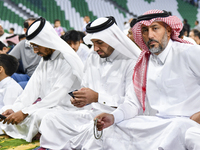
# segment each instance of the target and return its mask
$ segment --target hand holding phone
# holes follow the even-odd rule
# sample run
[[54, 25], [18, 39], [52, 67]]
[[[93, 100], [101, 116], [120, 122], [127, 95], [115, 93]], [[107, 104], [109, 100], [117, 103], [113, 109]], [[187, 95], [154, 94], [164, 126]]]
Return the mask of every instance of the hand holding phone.
[[78, 89], [74, 90], [68, 93], [72, 98], [75, 98], [73, 94], [74, 91], [79, 91], [77, 90]]
[[6, 119], [6, 117], [0, 114], [0, 119], [4, 119], [2, 120]]

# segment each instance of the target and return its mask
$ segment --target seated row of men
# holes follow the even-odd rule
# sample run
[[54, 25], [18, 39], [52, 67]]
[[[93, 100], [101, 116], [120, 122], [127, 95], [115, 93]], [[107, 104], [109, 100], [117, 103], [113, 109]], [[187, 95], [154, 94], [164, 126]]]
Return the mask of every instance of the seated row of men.
[[[159, 10], [150, 10], [137, 18], [135, 25], [132, 27], [132, 31], [135, 43], [128, 38], [118, 27], [113, 17], [100, 17], [86, 26], [87, 35], [83, 38], [86, 44], [93, 44], [93, 50], [88, 56], [84, 64], [74, 50], [63, 40], [59, 37], [49, 22], [42, 17], [34, 21], [31, 26], [27, 29], [26, 37], [34, 51], [43, 58], [34, 72], [21, 95], [19, 95], [13, 105], [8, 105], [2, 108], [2, 115], [6, 116], [6, 119], [2, 120], [1, 129], [8, 135], [14, 138], [24, 139], [29, 142], [33, 140], [35, 136], [40, 135], [40, 149], [83, 149], [88, 150], [95, 149], [111, 149], [115, 150], [120, 149], [135, 149], [139, 150], [148, 149], [170, 150], [174, 149], [183, 150], [195, 150], [200, 149], [200, 145], [198, 141], [200, 134], [199, 100], [200, 96], [199, 83], [200, 74], [199, 72], [198, 53], [200, 53], [200, 47], [177, 37], [182, 28], [182, 23], [178, 17], [169, 15], [168, 12]], [[98, 140], [94, 138], [93, 132], [94, 120], [98, 120], [96, 126], [99, 131], [103, 130], [103, 136]], [[74, 90], [78, 90], [73, 92], [74, 97], [70, 97], [68, 93]]]

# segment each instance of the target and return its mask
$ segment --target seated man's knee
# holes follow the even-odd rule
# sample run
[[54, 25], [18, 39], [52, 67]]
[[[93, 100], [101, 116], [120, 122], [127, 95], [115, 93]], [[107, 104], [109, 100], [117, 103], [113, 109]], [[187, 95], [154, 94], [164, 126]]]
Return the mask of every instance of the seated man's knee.
[[200, 128], [194, 127], [192, 127], [188, 129], [185, 134], [185, 142], [188, 150], [196, 150], [200, 148], [200, 142], [199, 144], [200, 135]]

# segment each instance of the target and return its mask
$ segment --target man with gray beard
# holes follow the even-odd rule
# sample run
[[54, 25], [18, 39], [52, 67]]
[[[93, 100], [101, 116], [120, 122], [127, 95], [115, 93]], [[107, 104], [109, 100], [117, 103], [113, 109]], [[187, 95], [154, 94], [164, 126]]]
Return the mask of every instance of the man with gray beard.
[[[160, 41], [156, 40], [152, 37], [151, 36], [147, 42], [143, 36], [143, 39], [148, 48], [151, 53], [157, 55], [159, 54], [164, 50], [168, 43], [167, 29], [167, 25], [164, 23], [160, 22], [159, 24], [163, 25], [165, 28], [165, 32], [163, 36], [162, 36]], [[145, 32], [146, 28], [144, 27], [142, 27], [142, 31], [143, 29], [145, 34], [146, 34]], [[150, 44], [152, 43], [158, 43], [158, 47], [155, 46], [155, 44]]]
[[[200, 47], [197, 45], [188, 44], [190, 43], [177, 37], [182, 28], [181, 20], [175, 16], [170, 16], [167, 11], [157, 10], [150, 10], [137, 18], [137, 22], [132, 29], [134, 38], [139, 47], [143, 50], [140, 55], [134, 68], [133, 81], [125, 97], [125, 102], [110, 114], [106, 113], [103, 113], [95, 117], [95, 121], [97, 118], [97, 127], [99, 131], [105, 129], [102, 137], [103, 145], [103, 149], [133, 149], [142, 150], [146, 149], [153, 150], [195, 150], [200, 149], [199, 140], [190, 140], [194, 135], [194, 127], [199, 128], [198, 120], [199, 116], [200, 96], [200, 62], [199, 64]], [[157, 111], [156, 116], [139, 116], [138, 114], [145, 111], [147, 107], [147, 101], [153, 109]], [[117, 139], [111, 131], [112, 128], [119, 128], [121, 133], [121, 139]], [[126, 146], [120, 145], [122, 140], [127, 141]], [[200, 133], [195, 138], [200, 140]], [[128, 139], [125, 135], [129, 135]]]

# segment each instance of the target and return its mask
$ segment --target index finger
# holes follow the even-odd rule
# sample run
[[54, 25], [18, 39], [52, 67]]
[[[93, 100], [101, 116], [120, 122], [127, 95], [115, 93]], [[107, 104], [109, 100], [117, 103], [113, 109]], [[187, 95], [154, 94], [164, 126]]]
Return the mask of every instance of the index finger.
[[74, 91], [73, 94], [75, 96], [80, 96], [84, 95], [85, 92], [83, 91], [78, 90], [80, 91]]
[[98, 115], [93, 119], [100, 119], [101, 120], [103, 116], [104, 113], [102, 113]]
[[3, 120], [3, 124], [7, 123], [8, 119], [7, 121], [7, 118]]

